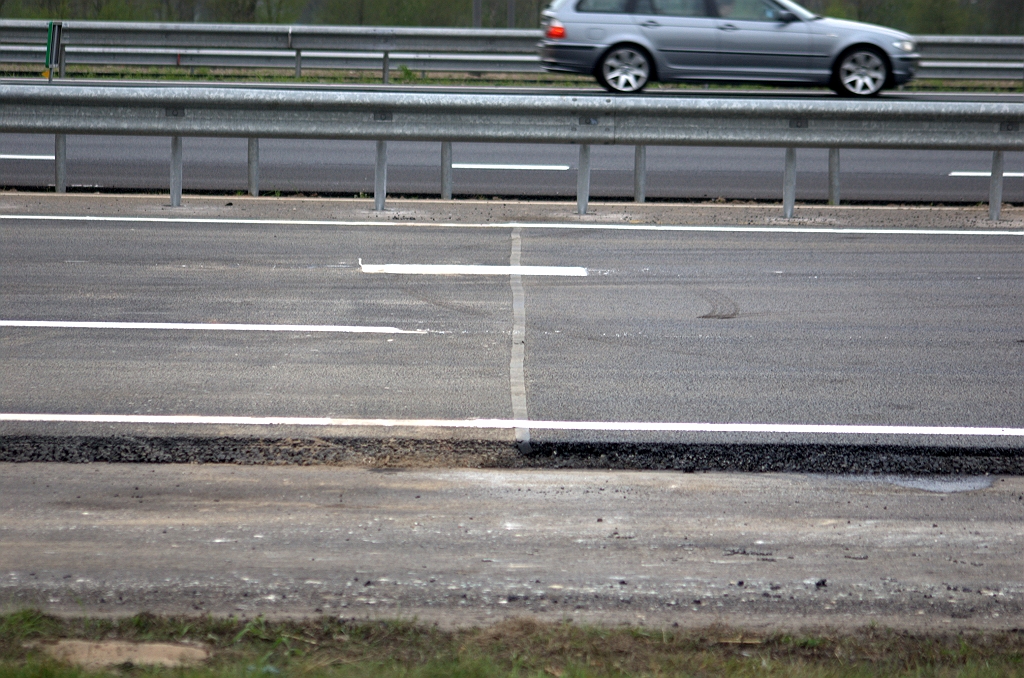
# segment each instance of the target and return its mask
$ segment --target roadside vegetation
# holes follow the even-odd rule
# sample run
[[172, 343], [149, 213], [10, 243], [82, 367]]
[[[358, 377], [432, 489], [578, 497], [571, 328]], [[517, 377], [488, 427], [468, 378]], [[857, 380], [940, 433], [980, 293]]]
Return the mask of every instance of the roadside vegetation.
[[[79, 19], [117, 21], [146, 21], [361, 25], [469, 27], [473, 25], [473, 0], [276, 0], [0, 0], [0, 18]], [[1024, 33], [1024, 4], [1017, 0], [803, 0], [802, 4], [818, 14], [881, 24], [916, 34], [986, 34], [1019, 35]], [[508, 28], [510, 10], [515, 28], [537, 28], [542, 11], [551, 0], [480, 0], [480, 25], [485, 28]]]
[[[451, 631], [413, 621], [348, 621], [331, 618], [273, 622], [262, 619], [160, 617], [146, 613], [122, 619], [56, 618], [30, 609], [0, 617], [0, 678], [85, 678], [89, 676], [172, 676], [182, 678], [305, 676], [353, 677], [372, 676], [415, 678], [441, 676], [485, 677], [724, 676], [850, 677], [885, 676], [987, 677], [1024, 676], [1024, 631], [911, 633], [871, 627], [851, 632], [823, 631], [759, 635], [721, 626], [694, 630], [633, 627], [600, 628], [567, 623], [546, 624], [524, 619], [503, 622], [491, 627]], [[188, 667], [164, 668], [127, 663], [90, 670], [52, 659], [46, 651], [58, 641], [69, 639], [142, 643], [171, 642], [209, 651], [207, 660]]]

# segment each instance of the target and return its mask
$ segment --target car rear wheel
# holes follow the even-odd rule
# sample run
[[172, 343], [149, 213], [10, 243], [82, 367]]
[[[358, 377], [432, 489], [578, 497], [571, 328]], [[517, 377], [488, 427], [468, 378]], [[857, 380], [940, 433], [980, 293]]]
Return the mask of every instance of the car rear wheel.
[[890, 75], [888, 64], [884, 56], [879, 50], [869, 47], [860, 47], [843, 54], [838, 61], [833, 76], [832, 88], [841, 96], [854, 97], [864, 97], [875, 96], [883, 89]]
[[629, 46], [615, 47], [603, 56], [596, 73], [598, 82], [608, 91], [623, 93], [640, 92], [649, 81], [651, 70], [650, 58], [641, 49]]

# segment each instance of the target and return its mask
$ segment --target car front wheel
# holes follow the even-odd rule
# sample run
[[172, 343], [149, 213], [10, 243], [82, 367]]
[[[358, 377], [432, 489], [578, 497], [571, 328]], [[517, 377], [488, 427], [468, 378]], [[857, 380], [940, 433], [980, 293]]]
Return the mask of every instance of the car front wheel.
[[627, 46], [613, 48], [602, 58], [597, 71], [598, 82], [608, 91], [623, 93], [637, 92], [641, 91], [650, 79], [651, 66], [649, 58], [641, 49]]
[[889, 77], [889, 67], [883, 55], [877, 49], [863, 47], [851, 51], [843, 55], [839, 60], [833, 76], [833, 88], [840, 96], [855, 97], [867, 97], [877, 95], [884, 87]]

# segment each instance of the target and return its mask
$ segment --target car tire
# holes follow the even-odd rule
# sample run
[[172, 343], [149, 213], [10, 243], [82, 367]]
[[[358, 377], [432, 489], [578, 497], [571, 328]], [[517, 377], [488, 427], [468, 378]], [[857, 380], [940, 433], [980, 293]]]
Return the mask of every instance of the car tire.
[[602, 57], [597, 67], [595, 74], [600, 85], [610, 92], [619, 93], [633, 93], [640, 92], [650, 80], [652, 71], [651, 60], [647, 53], [639, 47], [628, 45], [621, 45], [612, 48]]
[[887, 59], [883, 53], [876, 48], [868, 46], [860, 46], [843, 53], [837, 60], [833, 72], [831, 87], [838, 95], [846, 97], [869, 97], [878, 95], [887, 84], [891, 76], [891, 70]]

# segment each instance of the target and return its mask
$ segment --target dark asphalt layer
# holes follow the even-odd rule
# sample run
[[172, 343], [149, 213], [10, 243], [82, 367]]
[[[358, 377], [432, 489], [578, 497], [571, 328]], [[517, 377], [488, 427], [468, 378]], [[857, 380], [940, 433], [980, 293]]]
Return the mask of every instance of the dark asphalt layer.
[[[953, 172], [990, 172], [991, 152], [967, 151], [842, 150], [841, 199], [848, 201], [875, 202], [976, 203], [988, 201], [989, 180], [982, 176], [948, 176]], [[785, 150], [760, 148], [652, 147], [648, 149], [647, 196], [651, 199], [735, 199], [780, 200]], [[375, 143], [371, 141], [262, 140], [260, 146], [260, 190], [265, 193], [373, 194]], [[461, 144], [454, 144], [454, 163], [563, 166], [568, 170], [454, 169], [454, 190], [456, 196], [574, 197], [579, 149], [569, 145]], [[130, 189], [166, 192], [169, 174], [170, 142], [166, 138], [69, 136], [68, 141], [68, 183], [73, 191]], [[244, 191], [247, 187], [247, 140], [185, 138], [183, 184], [186, 191]], [[390, 142], [388, 149], [388, 187], [391, 194], [439, 195], [440, 189], [440, 144]], [[632, 198], [633, 147], [597, 146], [592, 148], [591, 194], [598, 197]], [[0, 161], [0, 186], [29, 190], [54, 186], [52, 160], [4, 159]], [[827, 200], [827, 150], [803, 149], [798, 152], [797, 200]], [[53, 139], [44, 135], [0, 135], [0, 155], [53, 156]], [[1019, 173], [1004, 180], [1003, 202], [1024, 204], [1024, 153], [1006, 153], [1004, 171]]]
[[[525, 277], [527, 403], [531, 420], [599, 422], [682, 422], [1019, 428], [1024, 425], [1023, 242], [1018, 235], [679, 232], [540, 229], [523, 228], [522, 264], [586, 267], [587, 278]], [[0, 327], [4, 368], [0, 377], [0, 412], [424, 419], [513, 418], [509, 387], [512, 298], [509, 277], [362, 274], [357, 264], [509, 264], [511, 228], [450, 228], [396, 224], [361, 226], [0, 221], [0, 320], [368, 325], [428, 332], [397, 335]], [[377, 429], [61, 424], [0, 422], [4, 459], [302, 461], [415, 463], [415, 440], [443, 441], [426, 454], [458, 464], [827, 470], [1021, 472], [1020, 437], [842, 435], [838, 434], [532, 431], [534, 457], [518, 457], [509, 431], [478, 432]]]

